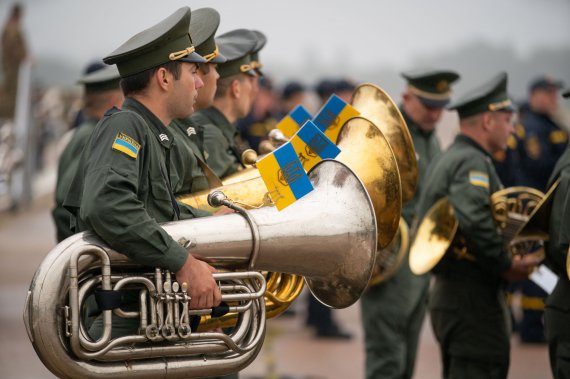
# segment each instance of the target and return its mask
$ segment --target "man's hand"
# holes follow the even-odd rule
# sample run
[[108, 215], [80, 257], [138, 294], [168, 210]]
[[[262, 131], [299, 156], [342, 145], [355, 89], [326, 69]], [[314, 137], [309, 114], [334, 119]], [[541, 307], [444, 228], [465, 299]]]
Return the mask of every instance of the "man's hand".
[[185, 282], [188, 284], [188, 294], [192, 298], [189, 305], [191, 309], [205, 309], [220, 305], [221, 299], [221, 292], [214, 279], [212, 273], [217, 271], [212, 266], [189, 255], [187, 260], [183, 266], [176, 274], [176, 279], [180, 285]]
[[508, 270], [503, 273], [503, 278], [511, 282], [518, 281], [526, 279], [530, 275], [540, 262], [540, 259], [533, 255], [527, 255], [523, 257], [516, 256], [512, 259], [511, 266]]

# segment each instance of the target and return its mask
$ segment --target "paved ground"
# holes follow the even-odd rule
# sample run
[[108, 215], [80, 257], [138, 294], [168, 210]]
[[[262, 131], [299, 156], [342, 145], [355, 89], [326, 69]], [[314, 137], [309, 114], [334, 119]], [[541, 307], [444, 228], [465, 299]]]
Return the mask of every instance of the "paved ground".
[[[46, 195], [16, 214], [0, 213], [0, 256], [2, 260], [0, 267], [0, 378], [25, 379], [53, 378], [37, 357], [27, 337], [22, 320], [22, 312], [26, 291], [37, 266], [43, 257], [55, 244], [54, 232], [49, 213], [51, 205], [50, 197]], [[358, 306], [336, 311], [335, 317], [356, 336], [350, 342], [333, 342], [314, 339], [310, 331], [303, 326], [302, 317], [304, 301], [297, 301], [294, 307], [298, 311], [295, 317], [281, 317], [268, 321], [267, 337], [262, 351], [253, 364], [241, 373], [240, 378], [284, 378], [325, 379], [362, 378], [364, 361], [362, 342], [362, 334], [359, 323]], [[547, 360], [547, 351], [544, 345], [537, 346], [521, 345], [514, 337], [509, 379], [542, 379], [551, 377]], [[439, 353], [429, 327], [425, 325], [422, 335], [415, 377], [419, 379], [440, 378]]]

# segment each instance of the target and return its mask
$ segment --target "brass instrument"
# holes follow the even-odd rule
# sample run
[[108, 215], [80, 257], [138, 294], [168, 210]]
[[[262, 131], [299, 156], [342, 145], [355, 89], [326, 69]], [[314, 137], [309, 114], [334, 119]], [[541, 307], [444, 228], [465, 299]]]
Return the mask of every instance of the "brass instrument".
[[351, 103], [361, 114], [361, 116], [366, 118], [373, 122], [382, 132], [389, 143], [396, 158], [401, 179], [402, 202], [405, 203], [413, 198], [417, 185], [417, 164], [415, 151], [412, 139], [406, 124], [398, 108], [388, 94], [378, 87], [372, 84], [362, 84], [357, 87], [353, 93]]
[[[232, 333], [197, 332], [191, 327], [191, 316], [210, 314], [213, 310], [189, 310], [186, 289], [174, 282], [171, 273], [138, 265], [111, 249], [97, 237], [90, 233], [77, 234], [58, 244], [46, 257], [36, 272], [29, 289], [24, 312], [24, 320], [29, 337], [39, 357], [49, 370], [60, 378], [183, 378], [201, 376], [223, 375], [241, 370], [255, 359], [261, 347], [265, 330], [265, 278], [256, 271], [262, 270], [293, 273], [304, 276], [311, 291], [322, 303], [334, 307], [347, 307], [358, 299], [368, 283], [374, 262], [377, 235], [374, 211], [365, 187], [349, 168], [337, 161], [322, 161], [308, 173], [315, 190], [281, 212], [271, 207], [248, 211], [228, 201], [221, 191], [213, 193], [209, 200], [217, 205], [226, 205], [239, 212], [227, 215], [165, 223], [162, 228], [193, 255], [217, 267], [235, 271], [213, 274], [220, 283], [223, 301], [227, 302], [231, 311], [240, 313]], [[86, 299], [94, 290], [107, 291], [126, 289], [139, 292], [139, 310], [129, 312], [119, 308], [103, 310], [104, 326], [102, 336], [94, 341], [88, 333], [81, 313]], [[112, 314], [116, 317], [135, 319], [140, 326], [137, 333], [111, 339], [113, 323]]]
[[277, 129], [273, 129], [267, 135], [268, 139], [260, 142], [258, 150], [260, 154], [267, 154], [273, 151], [285, 143], [288, 142], [288, 138], [283, 134], [281, 130]]
[[376, 262], [371, 279], [369, 283], [369, 287], [379, 284], [389, 279], [396, 273], [403, 263], [409, 247], [409, 227], [405, 221], [401, 216], [399, 223], [399, 227], [395, 236], [388, 246], [381, 250], [377, 250]]
[[[431, 207], [419, 225], [416, 235], [411, 247], [409, 260], [411, 271], [417, 275], [425, 274], [433, 268], [443, 257], [448, 250], [459, 259], [467, 259], [473, 261], [477, 258], [467, 252], [464, 237], [457, 235], [458, 223], [452, 206], [446, 198], [442, 198]], [[545, 195], [541, 192], [529, 187], [511, 187], [492, 193], [490, 200], [493, 217], [503, 237], [504, 244], [511, 256], [528, 254], [533, 248], [530, 243], [515, 239], [518, 230], [523, 226]]]

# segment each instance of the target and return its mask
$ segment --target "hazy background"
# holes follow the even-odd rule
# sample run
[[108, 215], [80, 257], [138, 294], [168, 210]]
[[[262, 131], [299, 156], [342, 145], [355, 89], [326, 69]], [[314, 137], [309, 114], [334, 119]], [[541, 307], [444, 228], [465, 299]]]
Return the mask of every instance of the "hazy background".
[[[570, 84], [570, 0], [479, 0], [470, 2], [447, 0], [352, 1], [326, 0], [241, 0], [182, 1], [176, 0], [20, 0], [24, 7], [24, 26], [30, 50], [33, 56], [36, 81], [45, 85], [73, 86], [82, 68], [88, 61], [105, 56], [134, 34], [156, 23], [182, 6], [188, 5], [193, 9], [209, 6], [219, 10], [222, 19], [218, 33], [241, 27], [261, 30], [268, 36], [268, 43], [260, 55], [266, 71], [278, 84], [290, 79], [299, 79], [310, 86], [325, 76], [346, 76], [357, 82], [369, 81], [381, 86], [397, 98], [404, 84], [398, 73], [411, 68], [430, 66], [455, 69], [464, 76], [456, 88], [458, 95], [501, 70], [506, 70], [511, 75], [509, 89], [516, 98], [524, 97], [529, 80], [538, 74], [547, 73]], [[13, 1], [0, 0], [0, 23], [4, 23]]]

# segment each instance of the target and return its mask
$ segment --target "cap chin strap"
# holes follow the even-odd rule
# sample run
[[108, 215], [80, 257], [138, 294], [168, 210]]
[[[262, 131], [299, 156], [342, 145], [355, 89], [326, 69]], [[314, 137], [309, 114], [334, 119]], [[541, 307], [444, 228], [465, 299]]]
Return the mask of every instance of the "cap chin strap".
[[427, 99], [434, 100], [447, 100], [450, 98], [451, 92], [452, 91], [448, 91], [444, 93], [434, 93], [421, 90], [414, 86], [410, 85], [408, 86], [409, 90], [416, 95]]
[[209, 62], [215, 58], [219, 55], [219, 50], [217, 46], [216, 46], [215, 50], [211, 53], [203, 56], [204, 60], [205, 58], [207, 62]]
[[255, 68], [253, 64], [244, 64], [240, 66], [240, 71], [242, 72], [246, 72], [254, 69]]
[[169, 59], [172, 61], [178, 60], [194, 52], [195, 51], [195, 47], [194, 46], [190, 46], [183, 50], [177, 51], [178, 52], [173, 52], [169, 54]]
[[492, 103], [488, 105], [488, 110], [493, 112], [510, 106], [512, 105], [512, 103], [510, 99], [507, 99], [500, 102]]

